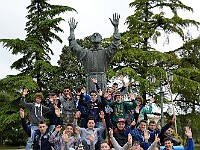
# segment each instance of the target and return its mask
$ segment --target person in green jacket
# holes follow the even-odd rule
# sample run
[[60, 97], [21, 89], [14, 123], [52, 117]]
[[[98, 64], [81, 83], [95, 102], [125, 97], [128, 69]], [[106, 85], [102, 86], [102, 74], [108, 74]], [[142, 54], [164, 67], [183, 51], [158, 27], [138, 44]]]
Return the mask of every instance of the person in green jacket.
[[118, 120], [118, 118], [122, 118], [125, 119], [127, 111], [130, 110], [136, 109], [135, 108], [137, 105], [135, 100], [130, 97], [130, 98], [132, 101], [132, 103], [124, 101], [123, 97], [121, 93], [122, 92], [116, 92], [114, 96], [114, 100], [115, 98], [114, 102], [107, 102], [107, 106], [108, 104], [113, 110], [113, 114], [112, 121], [113, 119], [113, 124], [115, 127]]

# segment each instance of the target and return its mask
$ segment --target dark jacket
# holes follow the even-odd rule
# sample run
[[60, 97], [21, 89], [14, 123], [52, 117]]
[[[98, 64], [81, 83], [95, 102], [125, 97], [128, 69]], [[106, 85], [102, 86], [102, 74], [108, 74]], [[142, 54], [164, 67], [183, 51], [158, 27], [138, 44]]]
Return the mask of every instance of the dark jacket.
[[173, 144], [174, 144], [174, 146], [180, 145], [181, 144], [179, 139], [176, 139], [175, 137], [167, 135], [165, 132], [167, 129], [168, 131], [168, 128], [174, 123], [171, 119], [170, 122], [166, 124], [166, 125], [162, 127], [160, 134], [158, 136], [160, 139], [161, 145], [164, 145], [163, 140], [166, 138], [170, 138], [171, 139]]
[[105, 109], [106, 103], [103, 98], [102, 101], [98, 101], [98, 98], [95, 102], [91, 101], [83, 101], [83, 99], [84, 95], [82, 93], [80, 96], [80, 101], [79, 99], [80, 104], [86, 107], [86, 117], [92, 116], [95, 117], [95, 118], [97, 122], [100, 121], [99, 115], [100, 111]]
[[125, 128], [124, 130], [120, 130], [117, 128], [116, 128], [113, 133], [113, 135], [120, 146], [123, 147], [128, 141], [128, 136], [124, 134], [124, 132]]
[[133, 137], [133, 141], [139, 141], [144, 150], [147, 150], [151, 144], [151, 143], [148, 142], [147, 144], [144, 140], [144, 133], [138, 128], [131, 129], [129, 126], [124, 132], [125, 135], [128, 135], [129, 132], [132, 136]]
[[[50, 108], [51, 108], [52, 111], [49, 112], [45, 114], [46, 118], [49, 119], [50, 125], [56, 125], [58, 121], [58, 117], [56, 116], [55, 111], [54, 104], [50, 102], [46, 105], [46, 106]], [[58, 107], [60, 108], [59, 104]]]
[[[33, 150], [52, 150], [52, 146], [51, 148], [52, 144], [49, 141], [49, 136], [50, 136], [48, 132], [47, 132], [44, 134], [42, 136], [39, 130], [35, 130], [33, 143]], [[22, 126], [24, 130], [29, 137], [31, 136], [31, 129], [26, 123], [25, 119], [23, 117], [21, 120]]]

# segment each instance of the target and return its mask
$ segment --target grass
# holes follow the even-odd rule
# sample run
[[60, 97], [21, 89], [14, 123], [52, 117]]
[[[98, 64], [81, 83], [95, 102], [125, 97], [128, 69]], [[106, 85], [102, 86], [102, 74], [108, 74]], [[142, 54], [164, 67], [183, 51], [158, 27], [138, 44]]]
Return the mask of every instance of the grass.
[[0, 146], [0, 149], [3, 150], [11, 150], [24, 149], [24, 146], [14, 146], [16, 147], [12, 146]]

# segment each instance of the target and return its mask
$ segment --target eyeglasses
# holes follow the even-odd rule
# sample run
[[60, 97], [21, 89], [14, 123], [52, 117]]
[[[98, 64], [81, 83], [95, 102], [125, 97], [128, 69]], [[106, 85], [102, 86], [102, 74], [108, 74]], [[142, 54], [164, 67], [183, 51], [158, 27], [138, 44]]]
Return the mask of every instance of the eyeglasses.
[[70, 92], [70, 90], [64, 90], [64, 92]]

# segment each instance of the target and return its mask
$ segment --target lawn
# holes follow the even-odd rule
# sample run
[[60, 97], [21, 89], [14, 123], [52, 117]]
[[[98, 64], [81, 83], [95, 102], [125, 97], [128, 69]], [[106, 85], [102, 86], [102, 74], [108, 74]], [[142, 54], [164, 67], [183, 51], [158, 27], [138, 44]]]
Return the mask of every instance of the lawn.
[[15, 146], [17, 147], [9, 146], [0, 146], [0, 149], [3, 150], [17, 150], [24, 149], [24, 147], [20, 146], [22, 147], [18, 146], [19, 147]]

